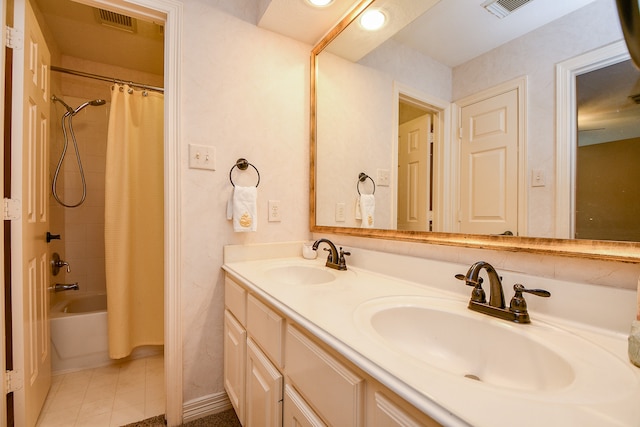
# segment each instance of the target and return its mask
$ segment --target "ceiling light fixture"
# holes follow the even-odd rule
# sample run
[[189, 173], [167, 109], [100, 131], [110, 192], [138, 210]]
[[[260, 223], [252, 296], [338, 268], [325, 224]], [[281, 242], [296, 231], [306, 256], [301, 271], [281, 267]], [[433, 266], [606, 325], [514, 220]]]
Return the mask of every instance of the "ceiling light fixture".
[[325, 7], [329, 5], [334, 1], [332, 0], [307, 0], [312, 6], [319, 7]]
[[370, 31], [374, 31], [379, 29], [384, 25], [386, 21], [386, 17], [384, 13], [377, 9], [371, 9], [373, 10], [368, 10], [363, 13], [360, 18], [360, 25], [365, 29]]

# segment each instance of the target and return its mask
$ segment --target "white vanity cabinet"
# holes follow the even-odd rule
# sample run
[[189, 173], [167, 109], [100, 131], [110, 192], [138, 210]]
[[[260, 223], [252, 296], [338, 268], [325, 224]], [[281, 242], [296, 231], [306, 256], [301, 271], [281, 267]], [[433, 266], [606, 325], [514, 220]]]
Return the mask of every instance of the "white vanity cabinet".
[[231, 402], [242, 425], [246, 427], [281, 427], [282, 421], [283, 377], [281, 373], [284, 319], [257, 299], [227, 275], [225, 282], [224, 365], [224, 385]]
[[324, 427], [387, 427], [440, 426], [435, 421], [409, 404], [303, 328], [257, 297], [252, 291], [227, 275], [225, 281], [225, 297], [224, 382], [227, 393], [243, 426]]

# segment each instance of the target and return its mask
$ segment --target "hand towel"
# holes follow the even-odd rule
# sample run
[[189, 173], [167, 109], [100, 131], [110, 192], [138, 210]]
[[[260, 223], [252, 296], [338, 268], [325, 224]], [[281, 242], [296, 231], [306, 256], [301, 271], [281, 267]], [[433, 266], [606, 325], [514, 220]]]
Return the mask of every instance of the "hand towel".
[[372, 194], [361, 194], [360, 197], [360, 209], [362, 221], [361, 228], [374, 228], [375, 200], [375, 196]]
[[257, 231], [257, 187], [243, 187], [235, 186], [230, 203], [227, 207], [227, 218], [233, 220], [233, 227], [235, 232], [246, 232]]

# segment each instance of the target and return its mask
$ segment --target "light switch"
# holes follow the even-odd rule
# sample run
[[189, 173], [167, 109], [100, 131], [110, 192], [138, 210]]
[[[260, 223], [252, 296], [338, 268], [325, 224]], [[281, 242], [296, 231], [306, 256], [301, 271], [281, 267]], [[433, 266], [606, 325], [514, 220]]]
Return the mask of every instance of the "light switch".
[[544, 172], [543, 171], [538, 169], [534, 169], [533, 171], [532, 169], [532, 175], [531, 186], [534, 187], [543, 187], [546, 185], [545, 180]]
[[203, 145], [189, 144], [189, 168], [212, 170], [215, 170], [216, 151], [215, 147]]

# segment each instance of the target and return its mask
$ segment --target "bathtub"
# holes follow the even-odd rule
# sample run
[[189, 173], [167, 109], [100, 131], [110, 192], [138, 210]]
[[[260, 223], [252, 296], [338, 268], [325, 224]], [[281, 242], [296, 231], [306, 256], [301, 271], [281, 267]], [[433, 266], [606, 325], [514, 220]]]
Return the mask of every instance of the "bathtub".
[[50, 308], [50, 318], [52, 369], [54, 374], [98, 367], [130, 359], [162, 354], [162, 346], [148, 346], [136, 348], [131, 355], [125, 359], [111, 360], [108, 353], [107, 318], [107, 301], [105, 293], [77, 293], [73, 292], [68, 292]]

